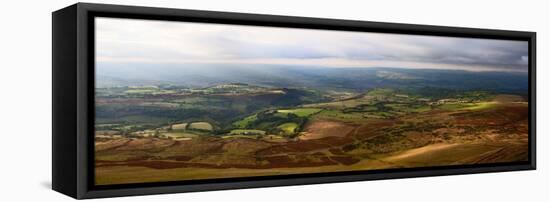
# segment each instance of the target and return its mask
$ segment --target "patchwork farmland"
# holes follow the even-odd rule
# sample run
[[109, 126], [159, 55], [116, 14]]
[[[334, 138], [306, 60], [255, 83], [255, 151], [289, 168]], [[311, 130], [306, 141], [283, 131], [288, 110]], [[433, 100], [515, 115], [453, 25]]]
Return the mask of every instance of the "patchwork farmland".
[[363, 91], [334, 91], [298, 88], [282, 88], [257, 86], [241, 83], [231, 83], [204, 88], [168, 87], [161, 86], [97, 88], [96, 104], [97, 108], [95, 147], [96, 185], [254, 176], [383, 169], [527, 161], [528, 136], [528, 104], [523, 96], [482, 91], [425, 92], [387, 88], [375, 88]]

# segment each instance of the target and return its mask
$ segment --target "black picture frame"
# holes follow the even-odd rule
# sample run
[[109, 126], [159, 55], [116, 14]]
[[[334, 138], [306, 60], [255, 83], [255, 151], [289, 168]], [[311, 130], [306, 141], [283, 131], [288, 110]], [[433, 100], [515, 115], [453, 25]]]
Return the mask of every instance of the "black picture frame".
[[[52, 17], [52, 52], [53, 97], [52, 146], [52, 189], [77, 199], [137, 195], [187, 192], [230, 189], [342, 182], [432, 176], [528, 170], [536, 170], [536, 32], [528, 32], [420, 25], [343, 20], [220, 12], [98, 4], [79, 3], [53, 12]], [[448, 166], [421, 168], [393, 169], [331, 173], [252, 177], [221, 179], [117, 185], [94, 185], [94, 130], [93, 126], [94, 116], [94, 17], [107, 17], [212, 23], [319, 29], [408, 34], [516, 40], [528, 41], [529, 47], [529, 161], [525, 162]]]

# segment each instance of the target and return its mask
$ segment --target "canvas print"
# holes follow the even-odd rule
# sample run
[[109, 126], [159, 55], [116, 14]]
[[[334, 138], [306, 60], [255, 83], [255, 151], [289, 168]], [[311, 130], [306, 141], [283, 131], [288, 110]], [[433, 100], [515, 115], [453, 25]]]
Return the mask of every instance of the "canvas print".
[[528, 160], [528, 43], [524, 41], [342, 31], [185, 22], [145, 20], [97, 17], [95, 21], [95, 185], [108, 185], [302, 174], [411, 168], [520, 162]]

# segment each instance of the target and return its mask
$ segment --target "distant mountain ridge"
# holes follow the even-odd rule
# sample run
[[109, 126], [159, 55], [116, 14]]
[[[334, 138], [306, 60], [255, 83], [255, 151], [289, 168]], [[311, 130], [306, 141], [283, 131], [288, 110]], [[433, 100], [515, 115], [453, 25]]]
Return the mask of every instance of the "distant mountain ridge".
[[460, 70], [423, 69], [391, 68], [334, 68], [299, 66], [271, 65], [222, 65], [188, 64], [184, 65], [168, 64], [159, 65], [147, 64], [98, 64], [96, 87], [126, 86], [137, 85], [177, 85], [200, 88], [210, 87], [225, 84], [245, 84], [267, 87], [298, 88], [342, 89], [362, 91], [369, 89], [382, 87], [395, 88], [440, 88], [462, 90], [484, 90], [508, 93], [526, 93], [528, 88], [528, 73], [516, 72], [475, 72]]

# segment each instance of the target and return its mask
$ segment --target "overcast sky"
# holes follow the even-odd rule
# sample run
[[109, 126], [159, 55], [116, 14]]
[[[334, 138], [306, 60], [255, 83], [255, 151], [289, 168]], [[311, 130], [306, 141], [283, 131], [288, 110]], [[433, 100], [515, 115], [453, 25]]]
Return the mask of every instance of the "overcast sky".
[[527, 72], [528, 42], [496, 40], [408, 35], [302, 29], [196, 23], [108, 18], [96, 18], [96, 59], [97, 63], [156, 63], [185, 64], [199, 63], [214, 64], [274, 64], [337, 67], [388, 67], [444, 69], [457, 69], [475, 71], [512, 71]]

